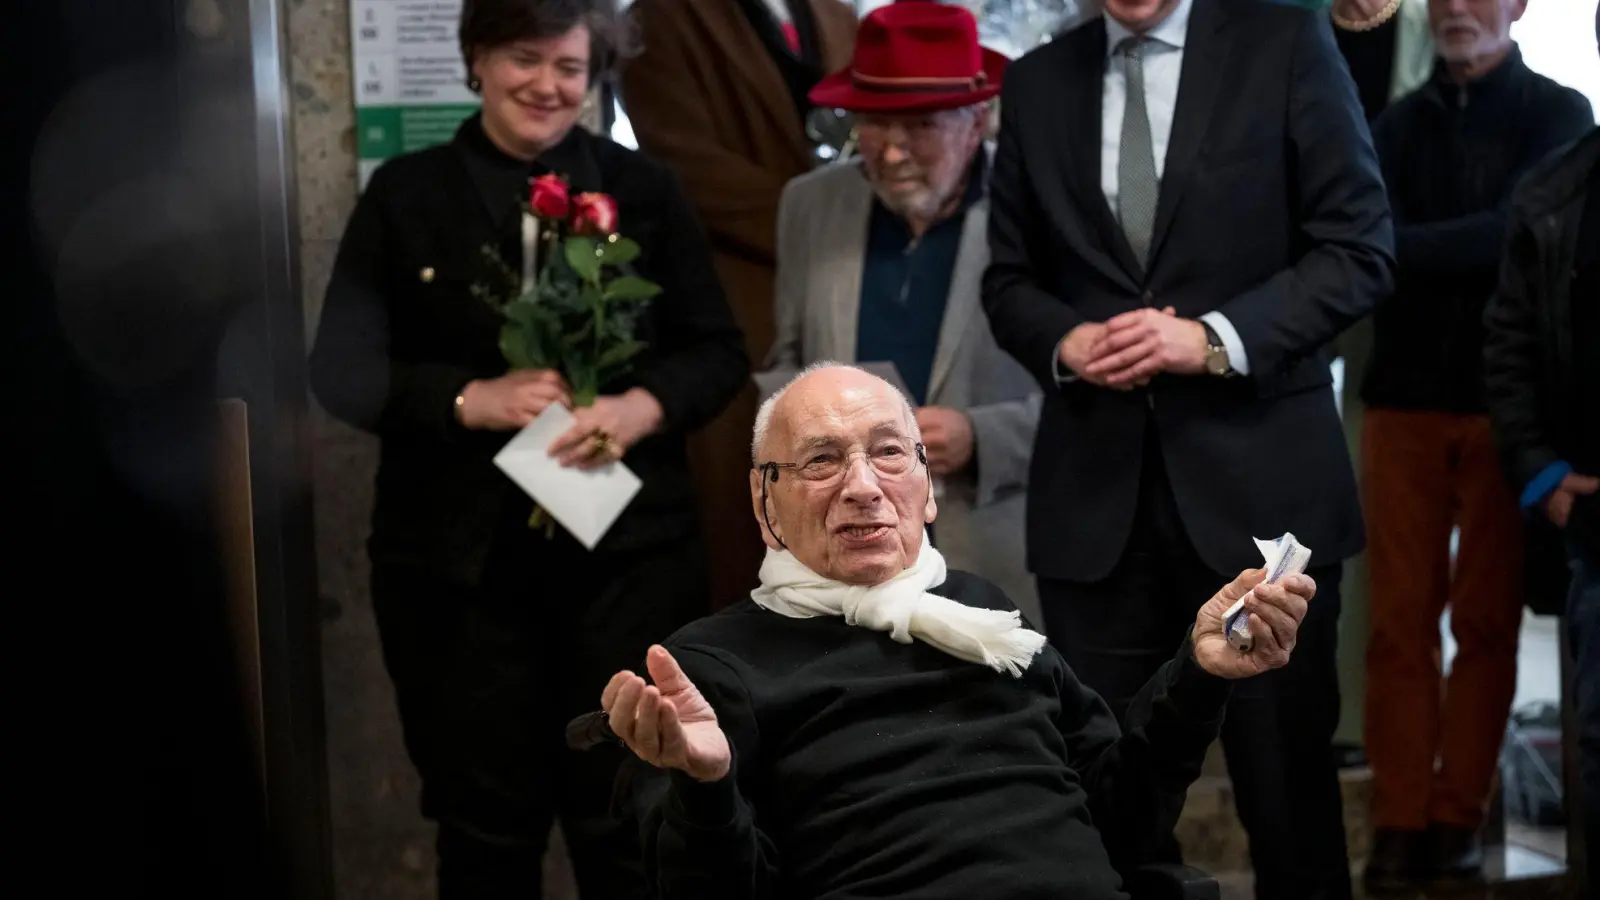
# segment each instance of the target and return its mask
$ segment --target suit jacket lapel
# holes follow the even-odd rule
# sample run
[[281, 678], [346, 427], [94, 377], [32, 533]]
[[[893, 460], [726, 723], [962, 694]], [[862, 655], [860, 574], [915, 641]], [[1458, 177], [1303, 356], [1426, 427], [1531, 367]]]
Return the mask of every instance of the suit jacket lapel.
[[968, 323], [980, 303], [982, 273], [988, 262], [987, 241], [988, 200], [986, 198], [973, 204], [966, 212], [932, 368], [927, 394], [930, 404], [941, 394], [969, 328]]
[[1098, 236], [1101, 255], [1090, 255], [1089, 260], [1107, 276], [1124, 284], [1131, 292], [1142, 272], [1119, 223], [1108, 205], [1102, 186], [1102, 154], [1103, 94], [1107, 55], [1105, 26], [1098, 18], [1070, 32], [1070, 39], [1077, 42], [1071, 57], [1075, 70], [1066, 74], [1065, 85], [1070, 109], [1061, 122], [1071, 167], [1069, 182], [1085, 213], [1088, 237]]
[[[827, 273], [823, 309], [829, 321], [826, 331], [830, 343], [817, 358], [854, 361], [857, 347], [861, 288], [873, 196], [865, 176], [858, 169], [855, 177], [840, 179], [839, 190], [819, 221], [825, 224], [819, 230], [822, 251], [815, 258]], [[829, 227], [825, 223], [838, 223], [836, 227]]]
[[1149, 260], [1154, 265], [1192, 171], [1212, 118], [1212, 111], [1222, 86], [1232, 38], [1225, 28], [1228, 16], [1221, 0], [1195, 0], [1185, 46], [1174, 118], [1161, 184]]

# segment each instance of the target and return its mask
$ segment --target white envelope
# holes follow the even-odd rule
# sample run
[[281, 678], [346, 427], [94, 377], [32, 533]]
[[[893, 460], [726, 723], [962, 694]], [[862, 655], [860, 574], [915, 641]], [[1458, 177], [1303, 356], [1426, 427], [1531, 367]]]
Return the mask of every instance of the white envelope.
[[548, 452], [551, 444], [572, 425], [572, 413], [558, 404], [553, 404], [509, 441], [494, 458], [495, 464], [588, 549], [592, 551], [642, 486], [640, 479], [620, 461], [592, 470], [562, 467]]

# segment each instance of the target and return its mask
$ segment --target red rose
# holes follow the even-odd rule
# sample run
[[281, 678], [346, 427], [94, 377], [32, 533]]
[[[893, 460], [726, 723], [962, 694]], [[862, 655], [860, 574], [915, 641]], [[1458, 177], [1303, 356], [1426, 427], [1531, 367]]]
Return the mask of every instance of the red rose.
[[533, 179], [530, 191], [530, 206], [534, 215], [542, 219], [558, 221], [566, 217], [569, 209], [569, 198], [567, 185], [560, 177], [550, 174]]
[[574, 234], [597, 237], [604, 237], [616, 233], [619, 216], [617, 203], [611, 196], [601, 193], [581, 193], [573, 201], [570, 225]]

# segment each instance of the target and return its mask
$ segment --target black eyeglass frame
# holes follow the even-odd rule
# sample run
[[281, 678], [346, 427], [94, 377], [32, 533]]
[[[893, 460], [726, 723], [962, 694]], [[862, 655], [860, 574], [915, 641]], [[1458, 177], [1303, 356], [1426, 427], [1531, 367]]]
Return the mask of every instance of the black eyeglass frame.
[[[782, 549], [787, 550], [787, 545], [775, 532], [772, 526], [768, 504], [768, 485], [777, 483], [780, 469], [796, 469], [801, 464], [792, 462], [786, 463], [768, 461], [752, 466], [755, 471], [761, 472], [761, 502], [764, 524], [769, 533]], [[931, 491], [932, 486], [931, 473], [927, 466], [926, 449], [922, 442], [915, 442], [914, 447], [916, 460], [926, 471]]]

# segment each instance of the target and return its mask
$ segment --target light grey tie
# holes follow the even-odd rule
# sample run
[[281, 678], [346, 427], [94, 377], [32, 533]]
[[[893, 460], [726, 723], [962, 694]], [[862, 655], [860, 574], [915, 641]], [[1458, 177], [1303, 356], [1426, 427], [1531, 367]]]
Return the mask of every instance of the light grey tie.
[[1141, 37], [1129, 37], [1121, 43], [1124, 60], [1126, 95], [1125, 111], [1122, 123], [1118, 170], [1118, 215], [1125, 234], [1140, 265], [1146, 265], [1152, 237], [1159, 192], [1159, 180], [1156, 172], [1150, 126], [1146, 105], [1143, 57], [1148, 41]]

